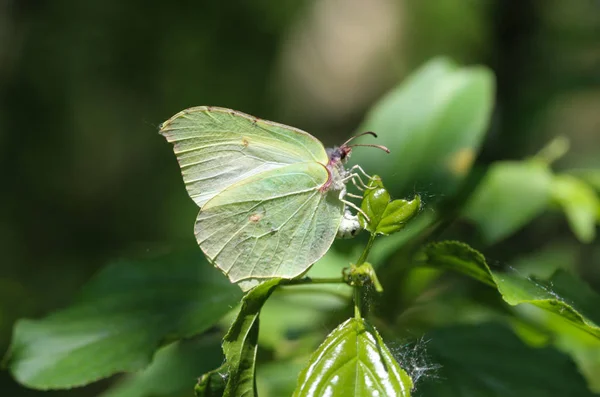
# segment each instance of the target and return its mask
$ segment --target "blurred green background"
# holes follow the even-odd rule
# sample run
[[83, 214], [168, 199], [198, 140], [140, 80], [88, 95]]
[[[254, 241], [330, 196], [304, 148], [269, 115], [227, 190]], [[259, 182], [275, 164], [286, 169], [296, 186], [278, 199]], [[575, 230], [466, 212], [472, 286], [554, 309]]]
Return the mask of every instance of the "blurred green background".
[[[171, 148], [157, 132], [157, 125], [185, 107], [211, 105], [227, 107], [308, 130], [328, 145], [338, 143], [354, 131], [373, 102], [418, 66], [433, 56], [446, 55], [462, 64], [485, 64], [497, 75], [497, 100], [492, 124], [476, 164], [485, 165], [500, 159], [518, 159], [533, 154], [558, 134], [568, 136], [572, 149], [557, 163], [557, 168], [600, 168], [600, 2], [595, 0], [436, 0], [390, 0], [182, 1], [160, 2], [124, 1], [4, 0], [0, 4], [0, 147], [5, 189], [0, 197], [0, 240], [4, 257], [0, 262], [0, 351], [7, 350], [13, 323], [20, 317], [36, 317], [67, 304], [98, 268], [110, 260], [165, 245], [193, 242], [192, 227], [198, 209], [186, 194]], [[557, 246], [575, 246], [569, 258], [590, 285], [600, 290], [600, 243], [578, 245], [563, 217], [546, 214], [517, 235], [485, 251], [493, 261], [523, 255], [552, 240]], [[4, 370], [0, 375], [0, 390], [3, 396], [36, 396], [42, 393], [19, 387]], [[108, 381], [82, 389], [45, 394], [56, 396], [95, 395]]]

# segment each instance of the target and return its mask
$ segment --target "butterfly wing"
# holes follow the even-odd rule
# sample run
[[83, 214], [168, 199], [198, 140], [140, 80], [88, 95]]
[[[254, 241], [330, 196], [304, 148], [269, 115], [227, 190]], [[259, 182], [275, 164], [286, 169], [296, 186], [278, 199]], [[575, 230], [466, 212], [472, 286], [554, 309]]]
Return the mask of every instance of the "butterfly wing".
[[309, 162], [289, 165], [255, 175], [229, 187], [207, 202], [198, 215], [195, 227], [196, 238], [201, 248], [212, 263], [226, 273], [232, 282], [278, 277], [292, 278], [302, 274], [328, 250], [336, 235], [345, 207], [338, 197], [339, 192], [319, 190], [328, 179], [328, 172], [321, 163]]
[[180, 112], [162, 124], [160, 132], [170, 142], [174, 144], [174, 150], [181, 168], [184, 181], [190, 197], [201, 207], [219, 192], [231, 185], [261, 172], [300, 162], [317, 162], [325, 165], [329, 161], [322, 143], [306, 132], [285, 125], [256, 118], [233, 110], [214, 107], [195, 107]]

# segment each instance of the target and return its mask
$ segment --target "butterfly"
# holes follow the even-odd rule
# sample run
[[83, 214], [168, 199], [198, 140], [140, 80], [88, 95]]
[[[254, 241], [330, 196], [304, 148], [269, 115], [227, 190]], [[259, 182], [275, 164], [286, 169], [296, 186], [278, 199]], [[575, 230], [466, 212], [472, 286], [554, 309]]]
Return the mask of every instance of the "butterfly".
[[[389, 153], [388, 149], [379, 145], [362, 144], [348, 145], [352, 138], [340, 146], [328, 149], [316, 138], [304, 131], [278, 123], [264, 120], [230, 109], [206, 106], [182, 110], [160, 126], [160, 132], [174, 147], [188, 194], [200, 208], [194, 229], [197, 242], [209, 261], [227, 275], [232, 282], [247, 290], [265, 279], [278, 277], [290, 279], [301, 275], [326, 253], [336, 237], [352, 237], [362, 229], [357, 216], [350, 212], [349, 207], [362, 211], [356, 205], [345, 199], [347, 195], [360, 198], [347, 192], [346, 183], [351, 181], [358, 186], [367, 187], [356, 170], [370, 178], [358, 165], [345, 170], [344, 166], [354, 146], [368, 146], [377, 147]], [[371, 131], [356, 136], [368, 134], [375, 136]]]

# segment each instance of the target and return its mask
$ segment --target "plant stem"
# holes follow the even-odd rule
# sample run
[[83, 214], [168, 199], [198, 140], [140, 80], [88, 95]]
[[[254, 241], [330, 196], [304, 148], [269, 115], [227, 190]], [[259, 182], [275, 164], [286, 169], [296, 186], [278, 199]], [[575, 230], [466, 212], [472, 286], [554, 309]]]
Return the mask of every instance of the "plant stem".
[[[354, 285], [354, 306], [355, 318], [358, 320], [362, 319], [362, 298], [361, 300], [362, 287], [358, 285]], [[357, 262], [354, 266], [358, 267], [364, 264], [366, 261], [374, 242], [376, 236], [373, 232], [370, 236], [366, 246], [362, 253]]]
[[362, 319], [361, 308], [362, 304], [361, 295], [361, 287], [359, 286], [355, 286], [354, 289], [354, 308], [355, 318], [358, 320]]
[[348, 298], [348, 295], [341, 292], [334, 291], [307, 284], [312, 287], [306, 288], [284, 288], [289, 286], [283, 285], [282, 288], [278, 292], [279, 295], [296, 296], [313, 296], [316, 294], [320, 294], [327, 295], [340, 300], [341, 301], [346, 302]]
[[367, 244], [363, 252], [359, 258], [355, 266], [360, 266], [364, 263], [365, 263], [369, 253], [373, 245], [376, 236], [375, 234], [371, 234]]

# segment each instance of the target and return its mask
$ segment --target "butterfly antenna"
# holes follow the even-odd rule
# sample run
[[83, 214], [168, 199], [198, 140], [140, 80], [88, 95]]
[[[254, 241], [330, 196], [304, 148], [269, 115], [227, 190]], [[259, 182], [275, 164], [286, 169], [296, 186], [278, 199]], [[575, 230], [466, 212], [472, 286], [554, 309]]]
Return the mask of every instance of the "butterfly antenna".
[[345, 147], [348, 143], [357, 138], [366, 135], [371, 135], [377, 138], [377, 134], [371, 131], [367, 131], [354, 136], [350, 138], [345, 142], [341, 145]]
[[386, 153], [390, 153], [390, 150], [386, 147], [382, 145], [368, 144], [353, 144], [355, 145], [350, 145], [347, 147], [354, 147], [361, 146], [370, 147], [374, 147], [382, 150], [386, 152]]

